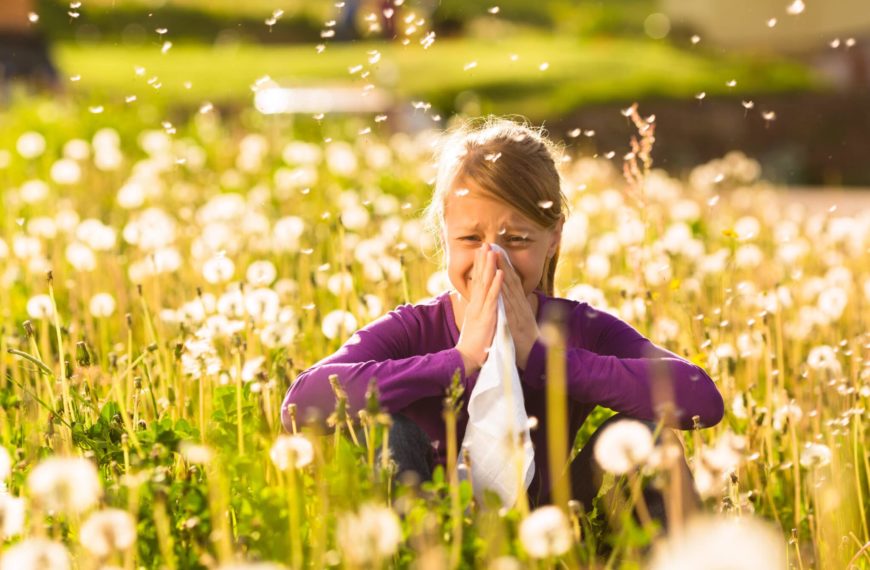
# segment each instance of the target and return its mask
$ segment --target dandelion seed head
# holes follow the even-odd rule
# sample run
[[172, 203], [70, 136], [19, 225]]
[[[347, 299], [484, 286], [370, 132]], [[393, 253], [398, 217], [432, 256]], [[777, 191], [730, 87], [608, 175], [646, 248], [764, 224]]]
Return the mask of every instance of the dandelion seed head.
[[71, 568], [69, 553], [63, 544], [43, 538], [27, 538], [4, 551], [0, 563], [0, 567], [13, 569], [67, 570]]
[[279, 470], [284, 471], [290, 468], [301, 469], [307, 466], [312, 462], [314, 455], [314, 449], [312, 443], [305, 437], [301, 435], [295, 434], [293, 435], [279, 435], [272, 446], [270, 452], [270, 457], [273, 463]]
[[339, 518], [337, 528], [338, 544], [342, 545], [343, 554], [352, 564], [365, 565], [369, 562], [376, 559], [382, 560], [393, 555], [402, 541], [402, 529], [398, 517], [392, 509], [371, 503], [366, 503], [356, 512], [346, 513]]
[[608, 425], [601, 434], [595, 445], [594, 452], [596, 460], [605, 471], [616, 474], [623, 474], [643, 464], [649, 456], [653, 448], [652, 434], [647, 426], [637, 421], [631, 420], [623, 420]]
[[101, 558], [106, 557], [115, 552], [125, 551], [133, 545], [137, 536], [135, 522], [130, 514], [123, 510], [111, 508], [95, 512], [83, 523], [79, 533], [80, 543], [92, 554]]
[[27, 483], [32, 497], [44, 508], [52, 512], [64, 512], [81, 513], [96, 503], [102, 494], [102, 488], [96, 468], [92, 462], [82, 458], [52, 456], [43, 460], [32, 470], [27, 479]]
[[519, 533], [520, 542], [532, 558], [542, 559], [560, 556], [569, 550], [573, 542], [573, 536], [569, 520], [565, 514], [558, 506], [548, 505], [533, 510], [520, 524]]

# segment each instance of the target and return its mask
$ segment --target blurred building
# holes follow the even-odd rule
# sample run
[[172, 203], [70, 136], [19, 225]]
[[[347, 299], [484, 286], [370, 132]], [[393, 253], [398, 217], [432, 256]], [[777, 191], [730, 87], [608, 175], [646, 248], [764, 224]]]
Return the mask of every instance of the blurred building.
[[51, 60], [46, 39], [39, 31], [38, 24], [39, 20], [35, 0], [1, 0], [0, 5], [0, 86], [14, 79], [23, 79], [43, 86], [56, 86], [58, 82], [57, 72]]

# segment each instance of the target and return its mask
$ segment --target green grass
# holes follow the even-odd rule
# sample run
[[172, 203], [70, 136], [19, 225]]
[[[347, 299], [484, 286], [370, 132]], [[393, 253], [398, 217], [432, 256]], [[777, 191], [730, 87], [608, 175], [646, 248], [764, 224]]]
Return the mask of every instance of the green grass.
[[[718, 56], [699, 50], [683, 50], [664, 42], [621, 39], [578, 40], [567, 36], [526, 33], [493, 41], [473, 39], [438, 39], [427, 51], [415, 42], [408, 46], [375, 42], [330, 45], [319, 55], [312, 45], [272, 46], [242, 44], [220, 47], [179, 44], [163, 55], [158, 44], [136, 47], [60, 44], [55, 53], [65, 76], [80, 75], [82, 80], [69, 84], [74, 91], [88, 94], [103, 102], [122, 102], [127, 95], [137, 95], [139, 100], [163, 101], [175, 105], [195, 105], [206, 100], [218, 103], [243, 103], [250, 100], [252, 83], [263, 74], [289, 84], [347, 83], [362, 86], [367, 82], [347, 71], [359, 63], [372, 71], [370, 80], [379, 87], [393, 88], [400, 97], [426, 100], [442, 110], [452, 111], [457, 94], [471, 89], [480, 97], [483, 111], [519, 113], [538, 119], [565, 113], [581, 104], [613, 100], [635, 100], [653, 96], [687, 98], [699, 92], [752, 94], [813, 88], [819, 85], [804, 66], [784, 60]], [[377, 49], [383, 56], [376, 65], [368, 65], [366, 52]], [[145, 82], [156, 75], [162, 85], [158, 91]], [[135, 76], [135, 65], [146, 68], [144, 76]], [[474, 60], [478, 66], [465, 72], [464, 66]], [[735, 88], [726, 87], [727, 80], [737, 80]], [[539, 67], [544, 61], [550, 65], [544, 72]], [[396, 80], [393, 86], [387, 77], [392, 73]], [[511, 62], [511, 53], [519, 57]]]

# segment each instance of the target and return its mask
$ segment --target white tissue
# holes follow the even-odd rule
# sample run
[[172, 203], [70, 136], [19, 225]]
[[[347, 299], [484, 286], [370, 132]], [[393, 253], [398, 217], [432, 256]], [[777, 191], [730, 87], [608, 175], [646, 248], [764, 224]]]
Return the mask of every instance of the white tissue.
[[[481, 501], [484, 490], [489, 489], [498, 493], [506, 507], [514, 506], [520, 489], [517, 481], [521, 478], [526, 490], [534, 475], [534, 454], [530, 439], [527, 415], [518, 371], [516, 365], [515, 347], [508, 325], [501, 293], [498, 299], [498, 312], [496, 330], [486, 361], [480, 371], [468, 404], [469, 419], [462, 445], [470, 451], [471, 476], [475, 497]], [[508, 255], [499, 245], [491, 244], [492, 249], [501, 253], [504, 259], [510, 264]], [[522, 463], [520, 476], [518, 461], [521, 457]], [[512, 457], [511, 451], [512, 447], [516, 450]]]

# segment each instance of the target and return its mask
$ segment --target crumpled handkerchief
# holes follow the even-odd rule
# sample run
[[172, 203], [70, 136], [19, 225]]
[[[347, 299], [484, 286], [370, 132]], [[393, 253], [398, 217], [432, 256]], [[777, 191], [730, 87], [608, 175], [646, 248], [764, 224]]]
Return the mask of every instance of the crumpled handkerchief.
[[[480, 371], [468, 403], [469, 418], [462, 445], [469, 451], [472, 483], [475, 496], [481, 501], [485, 489], [493, 490], [499, 494], [505, 506], [510, 507], [515, 504], [519, 491], [518, 480], [521, 476], [526, 490], [534, 475], [534, 453], [529, 439], [528, 416], [525, 408], [523, 394], [516, 364], [515, 347], [507, 322], [502, 293], [498, 299], [498, 312], [496, 329], [487, 359]], [[491, 244], [492, 249], [501, 253], [510, 265], [508, 254], [498, 244]], [[522, 472], [518, 472], [518, 458], [522, 457]], [[511, 451], [512, 447], [517, 450], [512, 457]]]

